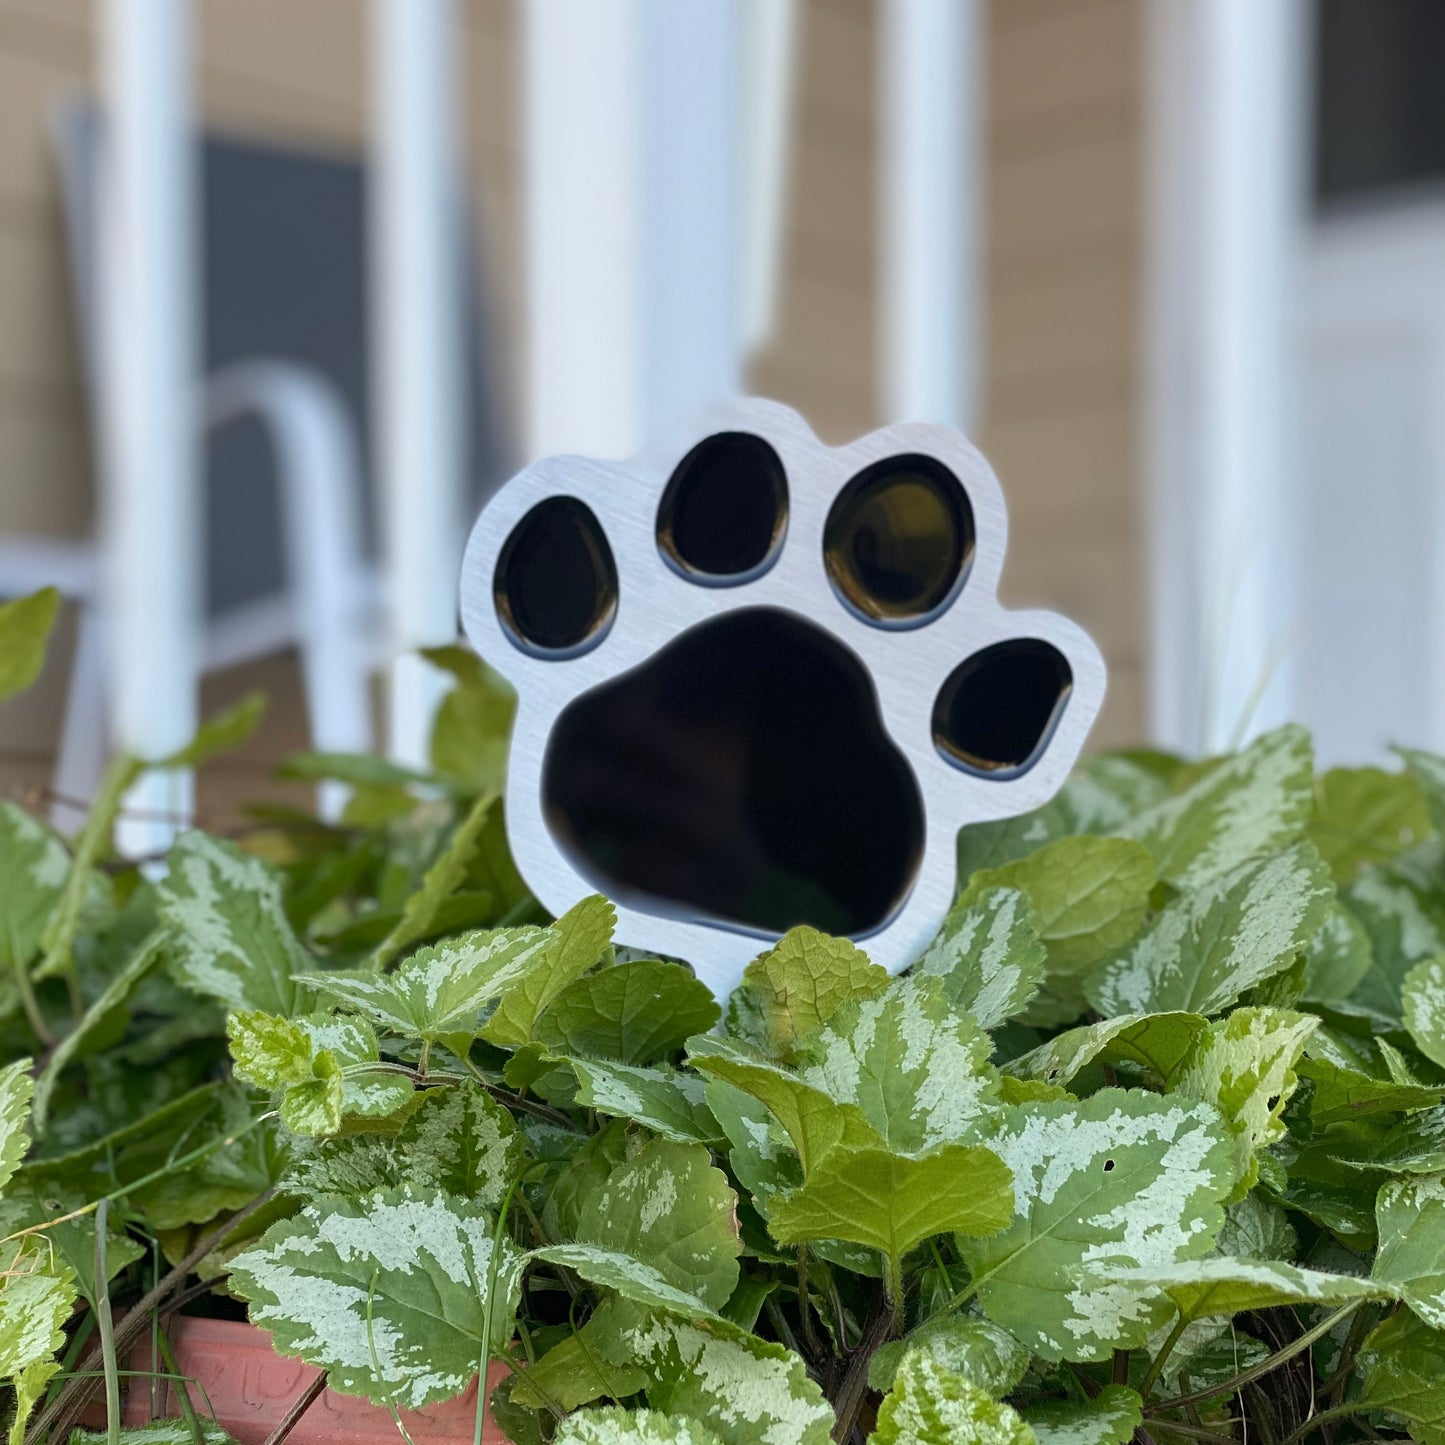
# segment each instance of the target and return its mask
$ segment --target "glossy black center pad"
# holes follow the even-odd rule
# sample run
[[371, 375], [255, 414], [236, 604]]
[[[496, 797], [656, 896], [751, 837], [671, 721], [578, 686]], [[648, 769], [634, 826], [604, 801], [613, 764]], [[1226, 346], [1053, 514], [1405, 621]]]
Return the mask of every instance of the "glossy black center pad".
[[974, 518], [969, 500], [957, 478], [937, 460], [916, 454], [888, 458], [864, 470], [844, 487], [830, 510], [824, 537], [825, 565], [835, 588], [848, 605], [867, 618], [891, 626], [919, 626], [947, 606], [962, 583], [975, 546]]
[[1045, 749], [1072, 690], [1073, 680], [1070, 665], [1058, 649], [1040, 639], [1022, 638], [998, 643], [971, 656], [947, 677], [936, 699], [933, 717], [934, 741], [943, 755], [966, 770], [996, 777], [1018, 776], [1029, 769]]
[[514, 643], [525, 651], [554, 656], [572, 655], [601, 640], [615, 613], [618, 596], [617, 572], [611, 548], [593, 511], [578, 499], [563, 495], [540, 501], [518, 522], [501, 550], [494, 575], [494, 594], [498, 613]]
[[883, 729], [871, 680], [857, 658], [834, 638], [796, 617], [773, 609], [745, 609], [695, 627], [677, 638], [646, 664], [576, 699], [560, 714], [546, 753], [541, 787], [548, 826], [581, 872], [612, 897], [676, 916], [719, 921], [766, 936], [801, 922], [857, 938], [883, 925], [905, 899], [919, 868], [923, 844], [923, 803], [912, 771]]
[[674, 471], [658, 505], [657, 542], [665, 557], [684, 574], [704, 583], [732, 585], [754, 578], [774, 558], [786, 528], [788, 505], [787, 486], [782, 464], [773, 448], [761, 438], [743, 432], [725, 432], [708, 437], [692, 449]]

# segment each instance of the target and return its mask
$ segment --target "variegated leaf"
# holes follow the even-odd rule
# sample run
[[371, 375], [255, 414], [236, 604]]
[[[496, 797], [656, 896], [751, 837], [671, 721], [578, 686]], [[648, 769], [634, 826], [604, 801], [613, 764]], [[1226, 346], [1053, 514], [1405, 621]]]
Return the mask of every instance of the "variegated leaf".
[[1380, 1188], [1375, 1205], [1379, 1244], [1372, 1270], [1372, 1279], [1397, 1289], [1410, 1308], [1431, 1327], [1445, 1330], [1445, 1176], [1435, 1175], [1388, 1181]]
[[1025, 1419], [1034, 1433], [1036, 1445], [1128, 1445], [1142, 1423], [1142, 1401], [1137, 1392], [1124, 1385], [1107, 1385], [1092, 1400], [1061, 1402], [1035, 1406], [1025, 1410]]
[[950, 1003], [970, 1014], [983, 1029], [991, 1029], [1022, 1011], [1037, 991], [1046, 972], [1047, 955], [1036, 929], [1027, 898], [1018, 889], [997, 887], [985, 890], [949, 913], [939, 934], [914, 965], [913, 974], [940, 977]]
[[13, 1379], [30, 1367], [50, 1361], [65, 1342], [63, 1327], [70, 1315], [77, 1293], [75, 1278], [68, 1266], [50, 1250], [44, 1238], [35, 1235], [25, 1235], [0, 1245], [0, 1379]]
[[20, 1059], [0, 1069], [0, 1189], [4, 1188], [20, 1165], [30, 1145], [27, 1127], [34, 1082], [31, 1072], [32, 1060]]
[[1090, 1000], [1103, 1015], [1178, 1010], [1214, 1014], [1234, 1003], [1244, 991], [1288, 967], [1324, 919], [1334, 889], [1322, 861], [1305, 845], [1245, 863], [1186, 892], [1165, 908], [1131, 947], [1093, 972], [1085, 986]]
[[1401, 1019], [1401, 992], [1404, 978], [1416, 964], [1445, 952], [1445, 927], [1436, 900], [1415, 882], [1396, 871], [1377, 866], [1365, 868], [1341, 894], [1341, 899], [1364, 929], [1370, 944], [1370, 968], [1351, 996], [1352, 1001], [1388, 1019]]
[[14, 802], [0, 802], [0, 972], [11, 976], [16, 968], [29, 966], [38, 951], [48, 921], [62, 894], [70, 864], [69, 854], [56, 834]]
[[577, 1103], [611, 1117], [631, 1119], [664, 1138], [681, 1143], [716, 1143], [721, 1133], [705, 1102], [705, 1084], [695, 1076], [662, 1067], [648, 1068], [604, 1060], [564, 1059], [578, 1081]]
[[1208, 1023], [1202, 1015], [1188, 1012], [1170, 1012], [1153, 1014], [1128, 1014], [1065, 1031], [1037, 1048], [1003, 1065], [1006, 1075], [1050, 1085], [1067, 1085], [1094, 1061], [1134, 1064], [1162, 1083], [1169, 1082]]
[[1225, 1217], [1221, 1206], [1237, 1179], [1233, 1142], [1214, 1108], [1141, 1092], [1108, 1089], [1076, 1103], [1045, 1103], [1014, 1108], [990, 1145], [1013, 1173], [1016, 1217], [1009, 1227], [987, 1239], [960, 1239], [984, 1311], [1036, 1353], [1049, 1359], [1100, 1360], [1117, 1348], [1138, 1348], [1160, 1323], [1165, 1304], [1145, 1302], [1123, 1287], [1088, 1288], [1079, 1280], [1082, 1265], [1106, 1263], [1137, 1267], [1171, 1264], [1207, 1254]]
[[882, 1393], [892, 1388], [902, 1358], [911, 1350], [919, 1350], [940, 1366], [972, 1382], [998, 1399], [1010, 1394], [1025, 1376], [1031, 1359], [1029, 1352], [1003, 1328], [981, 1315], [947, 1315], [931, 1318], [900, 1340], [891, 1341], [876, 1351], [869, 1363], [869, 1385]]
[[1405, 977], [1402, 990], [1403, 1022], [1417, 1048], [1434, 1063], [1445, 1067], [1445, 956], [1438, 956], [1415, 966]]
[[632, 1411], [610, 1406], [609, 1408], [584, 1410], [562, 1420], [553, 1445], [723, 1445], [719, 1436], [697, 1420], [647, 1409]]
[[[493, 1243], [493, 1218], [483, 1207], [454, 1196], [401, 1190], [355, 1200], [331, 1198], [269, 1228], [258, 1244], [231, 1261], [230, 1288], [250, 1303], [251, 1320], [271, 1332], [276, 1348], [328, 1371], [332, 1388], [403, 1408], [416, 1408], [459, 1394], [476, 1373], [483, 1344], [487, 1289]], [[504, 1236], [496, 1272], [499, 1295], [494, 1306], [492, 1348], [500, 1347], [512, 1334], [523, 1258]]]
[[594, 1286], [613, 1291], [625, 1299], [649, 1309], [678, 1313], [686, 1318], [717, 1317], [716, 1312], [690, 1291], [678, 1287], [657, 1269], [623, 1252], [585, 1243], [549, 1245], [532, 1251], [527, 1258], [569, 1269]]
[[907, 1352], [899, 1367], [893, 1387], [879, 1407], [877, 1426], [871, 1438], [875, 1445], [1034, 1445], [1034, 1433], [1015, 1410], [977, 1385], [950, 1370], [922, 1351]]

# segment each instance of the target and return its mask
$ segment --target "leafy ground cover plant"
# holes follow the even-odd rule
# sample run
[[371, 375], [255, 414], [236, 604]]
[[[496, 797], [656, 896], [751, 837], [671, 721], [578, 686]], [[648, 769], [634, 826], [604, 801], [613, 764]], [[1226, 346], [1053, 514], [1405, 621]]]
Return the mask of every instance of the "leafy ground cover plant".
[[[1307, 735], [1288, 727], [1201, 765], [1145, 753], [1096, 757], [1039, 813], [961, 833], [958, 901], [938, 937], [903, 977], [889, 978], [857, 945], [800, 927], [760, 954], [732, 999], [717, 1002], [681, 961], [640, 956], [614, 943], [612, 906], [594, 897], [553, 921], [530, 898], [507, 857], [498, 796], [510, 715], [507, 696], [473, 657], [447, 649], [433, 659], [457, 676], [425, 775], [366, 758], [304, 757], [289, 772], [354, 788], [341, 825], [267, 808], [233, 839], [188, 832], [154, 873], [110, 857], [108, 835], [137, 762], [118, 762], [84, 830], [68, 843], [16, 803], [0, 809], [0, 1362], [12, 1444], [68, 1439], [88, 1395], [105, 1396], [113, 1423], [130, 1343], [153, 1335], [163, 1361], [174, 1309], [247, 1315], [340, 1388], [399, 1411], [455, 1395], [496, 1357], [515, 1365], [494, 1406], [517, 1445], [809, 1445], [870, 1439], [882, 1445], [1117, 1445], [1137, 1441], [1445, 1439], [1445, 759], [1405, 752], [1402, 770], [1315, 770]], [[221, 1440], [198, 1407], [188, 1418], [111, 1440]], [[245, 732], [252, 704], [211, 724], [184, 757], [191, 764]]]

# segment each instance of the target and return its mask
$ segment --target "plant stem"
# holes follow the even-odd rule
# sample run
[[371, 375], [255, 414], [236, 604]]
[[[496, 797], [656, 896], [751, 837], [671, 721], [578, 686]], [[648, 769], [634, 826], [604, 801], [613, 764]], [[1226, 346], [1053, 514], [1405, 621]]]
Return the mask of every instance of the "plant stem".
[[831, 1437], [839, 1445], [845, 1445], [852, 1433], [865, 1394], [869, 1364], [874, 1353], [891, 1337], [894, 1320], [884, 1298], [879, 1297], [876, 1302], [860, 1343], [850, 1359], [847, 1371], [834, 1401], [837, 1420]]
[[1309, 1435], [1318, 1427], [1326, 1422], [1353, 1413], [1355, 1408], [1352, 1404], [1341, 1404], [1329, 1408], [1313, 1416], [1282, 1441], [1280, 1445], [1295, 1445]]
[[108, 1274], [106, 1264], [106, 1248], [108, 1200], [102, 1199], [98, 1205], [96, 1218], [94, 1255], [96, 1311], [103, 1365], [107, 1413], [107, 1445], [119, 1445], [121, 1424], [117, 1354], [108, 1288]]
[[886, 1271], [885, 1280], [885, 1293], [892, 1312], [892, 1329], [895, 1334], [903, 1333], [905, 1321], [904, 1310], [904, 1290], [901, 1258], [892, 1254], [885, 1254], [884, 1258]]
[[50, 1028], [38, 1003], [26, 960], [17, 956], [13, 964], [17, 988], [25, 1015], [34, 1033], [45, 1048], [50, 1049], [58, 1042], [58, 1038]]
[[1181, 1312], [1175, 1325], [1151, 1363], [1139, 1388], [1140, 1395], [1147, 1401], [1150, 1392], [1161, 1376], [1164, 1367], [1187, 1327], [1189, 1322], [1185, 1315]]
[[1151, 1416], [1221, 1396], [1236, 1393], [1245, 1385], [1271, 1372], [1309, 1347], [1348, 1316], [1362, 1302], [1353, 1301], [1331, 1314], [1323, 1321], [1263, 1361], [1227, 1381], [1161, 1402], [1148, 1411]]
[[812, 1358], [817, 1358], [821, 1352], [812, 1316], [809, 1281], [807, 1246], [805, 1242], [798, 1246], [797, 1255], [797, 1284], [800, 1316], [805, 1344]]
[[487, 1401], [487, 1380], [491, 1358], [491, 1345], [493, 1333], [498, 1264], [513, 1196], [522, 1182], [520, 1174], [509, 1186], [499, 1208], [488, 1260], [486, 1294], [483, 1310], [483, 1337], [478, 1379], [478, 1394], [475, 1418], [473, 1445], [481, 1445]]
[[328, 1376], [326, 1371], [321, 1371], [317, 1375], [289, 1408], [286, 1414], [266, 1440], [264, 1445], [282, 1445], [305, 1413], [326, 1388]]

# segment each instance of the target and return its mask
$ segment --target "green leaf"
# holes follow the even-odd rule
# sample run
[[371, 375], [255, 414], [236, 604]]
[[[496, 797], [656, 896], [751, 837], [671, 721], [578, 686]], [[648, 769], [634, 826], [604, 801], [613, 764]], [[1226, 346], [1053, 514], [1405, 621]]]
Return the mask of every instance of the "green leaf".
[[0, 1245], [0, 1379], [11, 1379], [34, 1365], [48, 1361], [65, 1343], [63, 1327], [70, 1315], [76, 1295], [75, 1280], [66, 1264], [53, 1257], [44, 1240], [31, 1234]]
[[235, 704], [223, 710], [202, 723], [191, 743], [151, 765], [165, 768], [196, 768], [216, 755], [237, 749], [253, 735], [267, 708], [267, 696], [258, 691], [248, 694]]
[[1034, 1445], [1035, 1435], [1014, 1409], [920, 1351], [911, 1351], [903, 1358], [893, 1387], [879, 1408], [877, 1426], [870, 1439], [877, 1445], [989, 1445]]
[[695, 1418], [715, 1432], [725, 1445], [757, 1445], [763, 1441], [780, 1445], [829, 1445], [834, 1416], [817, 1385], [810, 1379], [802, 1359], [782, 1346], [760, 1339], [725, 1321], [692, 1323], [669, 1316], [653, 1316], [627, 1338], [631, 1354], [650, 1376], [647, 1392], [649, 1403], [667, 1412]]
[[1431, 831], [1431, 819], [1415, 779], [1408, 773], [1392, 773], [1373, 767], [1331, 769], [1319, 777], [1316, 787], [1316, 812], [1308, 833], [1338, 883], [1347, 883], [1362, 865], [1385, 861], [1424, 839]]
[[1380, 1080], [1322, 1058], [1305, 1057], [1296, 1065], [1299, 1076], [1310, 1081], [1312, 1088], [1305, 1108], [1311, 1124], [1316, 1130], [1376, 1115], [1421, 1109], [1441, 1103], [1441, 1089], [1417, 1085], [1402, 1085], [1390, 1080]]
[[1398, 1174], [1433, 1174], [1445, 1171], [1445, 1105], [1439, 1104], [1408, 1115], [1390, 1128], [1367, 1155], [1368, 1167]]
[[[331, 1388], [402, 1408], [417, 1408], [459, 1394], [477, 1371], [482, 1348], [493, 1231], [492, 1215], [473, 1202], [443, 1193], [414, 1194], [409, 1188], [351, 1201], [333, 1197], [269, 1228], [258, 1244], [231, 1261], [230, 1287], [250, 1304], [251, 1321], [272, 1332], [274, 1347], [329, 1372]], [[523, 1258], [504, 1236], [496, 1270], [499, 1297], [494, 1306], [492, 1348], [501, 1347], [512, 1335]]]
[[983, 1316], [946, 1315], [930, 1318], [903, 1339], [891, 1341], [879, 1348], [869, 1362], [869, 1387], [884, 1393], [892, 1387], [901, 1361], [910, 1350], [919, 1350], [940, 1366], [970, 1381], [998, 1399], [1010, 1394], [1025, 1376], [1031, 1356], [1009, 1333]]
[[551, 926], [546, 964], [506, 984], [497, 1008], [482, 1030], [484, 1038], [503, 1046], [517, 1047], [531, 1040], [536, 1019], [560, 993], [608, 955], [617, 918], [614, 906], [598, 894], [582, 899]]
[[1170, 1012], [1154, 1014], [1127, 1014], [1092, 1025], [1083, 1025], [1055, 1036], [1052, 1040], [1002, 1066], [1006, 1075], [1052, 1085], [1069, 1085], [1089, 1064], [1099, 1061], [1115, 1064], [1126, 1062], [1139, 1066], [1162, 1084], [1167, 1084], [1189, 1054], [1208, 1022], [1200, 1013]]
[[419, 941], [434, 934], [437, 919], [444, 905], [463, 884], [468, 868], [498, 797], [497, 793], [484, 793], [476, 799], [452, 834], [445, 847], [426, 872], [419, 887], [405, 898], [401, 917], [371, 955], [368, 962], [370, 969], [379, 970]]
[[1371, 1274], [1371, 1279], [1396, 1288], [1404, 1300], [1425, 1323], [1437, 1329], [1445, 1329], [1445, 1177], [1439, 1175], [1387, 1181], [1380, 1190], [1375, 1204], [1379, 1243]]
[[1445, 757], [1422, 751], [1396, 747], [1395, 751], [1400, 755], [1426, 803], [1437, 831], [1445, 834]]
[[1366, 1339], [1358, 1357], [1365, 1382], [1355, 1402], [1360, 1410], [1387, 1410], [1404, 1421], [1422, 1445], [1441, 1445], [1445, 1440], [1445, 1332], [1430, 1328], [1404, 1310], [1385, 1320]]
[[1445, 1066], [1445, 956], [1439, 956], [1416, 965], [1405, 977], [1402, 989], [1402, 1004], [1404, 1024], [1417, 1048], [1434, 1063]]
[[939, 980], [925, 977], [891, 980], [886, 990], [844, 1005], [806, 1045], [799, 1078], [841, 1104], [856, 1105], [893, 1152], [919, 1153], [941, 1143], [962, 1141], [976, 1132], [981, 1120], [997, 1103], [995, 1074], [989, 1063], [991, 1040], [969, 1016], [952, 1011]]
[[801, 1165], [785, 1131], [762, 1102], [721, 1079], [712, 1079], [705, 1086], [705, 1101], [730, 1145], [728, 1157], [734, 1174], [752, 1198], [753, 1204], [766, 1219], [773, 1197], [798, 1187], [802, 1180]]
[[[69, 1270], [75, 1288], [95, 1306], [95, 1215], [78, 1213], [90, 1200], [79, 1190], [51, 1185], [44, 1187], [32, 1184], [24, 1171], [0, 1199], [0, 1238], [37, 1229], [32, 1241], [46, 1245], [45, 1265], [54, 1273], [60, 1265]], [[146, 1248], [133, 1239], [112, 1212], [107, 1221], [106, 1267], [108, 1280], [148, 1252]]]
[[790, 1063], [796, 1060], [798, 1044], [827, 1023], [844, 1004], [879, 992], [888, 985], [889, 975], [850, 940], [828, 936], [813, 928], [802, 925], [787, 932], [776, 945], [747, 966], [740, 990], [751, 995], [762, 1021], [766, 1046], [774, 1055]]
[[1029, 1408], [1025, 1416], [1038, 1445], [1128, 1445], [1142, 1423], [1142, 1401], [1136, 1391], [1122, 1385], [1108, 1385], [1091, 1401], [1058, 1402]]
[[1014, 887], [1029, 897], [1040, 937], [1046, 946], [1049, 971], [1071, 975], [1081, 973], [1133, 939], [1144, 919], [1156, 878], [1152, 857], [1143, 844], [1122, 838], [1102, 838], [1085, 835], [1057, 840], [1025, 858], [996, 869], [974, 873], [961, 901], [969, 904], [992, 886]]
[[792, 1141], [805, 1173], [810, 1172], [835, 1147], [858, 1148], [883, 1147], [885, 1142], [856, 1105], [840, 1103], [781, 1066], [755, 1055], [744, 1046], [731, 1040], [705, 1036], [691, 1041], [689, 1062], [696, 1071], [724, 1081], [761, 1101], [777, 1119]]
[[1306, 965], [1304, 998], [1320, 1002], [1339, 1002], [1349, 997], [1369, 973], [1373, 960], [1369, 937], [1355, 915], [1337, 900], [1331, 904], [1323, 922], [1308, 946]]
[[419, 950], [386, 976], [358, 970], [308, 974], [304, 980], [353, 1010], [364, 1013], [387, 1031], [406, 1037], [438, 1042], [456, 1033], [475, 1036], [480, 1008], [530, 971], [545, 966], [554, 937], [549, 930], [532, 927], [474, 931]]
[[578, 1079], [577, 1103], [611, 1117], [632, 1119], [670, 1141], [712, 1143], [719, 1138], [719, 1128], [705, 1102], [705, 1084], [691, 1075], [662, 1068], [646, 1068], [600, 1060], [564, 1059]]
[[91, 1048], [99, 1037], [114, 1026], [130, 996], [161, 959], [164, 940], [163, 932], [157, 931], [149, 936], [133, 953], [123, 968], [111, 978], [102, 992], [88, 1008], [74, 1029], [59, 1042], [36, 1082], [34, 1101], [35, 1130], [39, 1135], [45, 1129], [51, 1098], [63, 1072], [78, 1058]]
[[4, 1189], [19, 1167], [30, 1145], [27, 1125], [34, 1084], [31, 1072], [32, 1060], [20, 1059], [0, 1069], [0, 1190]]
[[[12, 1382], [16, 1397], [14, 1411], [7, 1437], [9, 1445], [23, 1445], [29, 1421], [34, 1409], [44, 1396], [50, 1381], [61, 1368], [59, 1360], [46, 1359], [36, 1361], [23, 1369]], [[71, 1435], [71, 1445], [76, 1445], [77, 1437], [82, 1433], [77, 1431]]]
[[18, 805], [0, 801], [0, 971], [7, 973], [30, 964], [38, 951], [48, 919], [60, 898], [70, 866], [69, 856], [57, 836]]
[[169, 931], [168, 956], [171, 971], [182, 986], [238, 1010], [257, 1010], [282, 1016], [297, 1012], [304, 995], [296, 980], [310, 962], [286, 918], [278, 878], [260, 860], [244, 856], [233, 846], [194, 831], [181, 835], [169, 853], [166, 878], [156, 887], [160, 916]]
[[28, 689], [38, 677], [44, 662], [47, 645], [58, 611], [60, 596], [56, 588], [47, 587], [32, 594], [0, 605], [0, 701]]
[[919, 1157], [907, 1156], [880, 1149], [836, 1149], [811, 1171], [798, 1189], [772, 1202], [768, 1229], [781, 1244], [837, 1239], [871, 1248], [897, 1261], [930, 1236], [951, 1232], [980, 1236], [996, 1233], [1012, 1219], [1011, 1174], [995, 1153], [984, 1147], [947, 1144]]
[[[190, 1422], [182, 1418], [166, 1420], [158, 1420], [144, 1425], [122, 1428], [115, 1438], [116, 1445], [196, 1445], [197, 1435]], [[234, 1438], [219, 1426], [199, 1415], [196, 1422], [202, 1445], [238, 1445]], [[69, 1445], [110, 1445], [111, 1437], [107, 1432], [93, 1432], [77, 1428], [69, 1437]]]
[[652, 1139], [627, 1161], [614, 1168], [603, 1185], [590, 1191], [581, 1201], [577, 1230], [578, 1240], [630, 1256], [655, 1269], [675, 1287], [698, 1297], [711, 1309], [720, 1310], [736, 1287], [741, 1246], [735, 1216], [736, 1198], [721, 1171], [712, 1166], [706, 1147]]
[[1342, 894], [1342, 900], [1361, 924], [1370, 941], [1372, 966], [1352, 996], [1354, 1001], [1389, 1019], [1401, 1018], [1401, 989], [1405, 976], [1415, 964], [1445, 952], [1445, 935], [1435, 902], [1408, 880], [1378, 867], [1366, 867]]
[[[618, 1330], [618, 1300], [604, 1300], [580, 1329], [562, 1339], [525, 1371], [511, 1377], [511, 1399], [535, 1409], [558, 1407], [568, 1411], [604, 1396], [621, 1399], [639, 1392], [647, 1385], [647, 1374], [615, 1356], [612, 1349]], [[635, 1311], [625, 1317], [635, 1320]]]
[[1333, 888], [1321, 861], [1308, 847], [1297, 847], [1243, 864], [1182, 895], [1162, 911], [1131, 948], [1099, 967], [1085, 986], [1090, 1000], [1103, 1015], [1181, 1010], [1210, 1014], [1224, 1010], [1250, 987], [1288, 967], [1324, 919]]
[[570, 1269], [592, 1285], [615, 1292], [625, 1299], [649, 1309], [677, 1312], [689, 1318], [700, 1316], [719, 1317], [694, 1294], [673, 1284], [657, 1269], [623, 1252], [583, 1243], [546, 1246], [530, 1252], [529, 1258]]
[[458, 684], [447, 693], [438, 709], [430, 743], [430, 761], [438, 773], [475, 792], [501, 792], [505, 783], [510, 733], [516, 706], [516, 695], [503, 678], [467, 649], [456, 645], [423, 649], [421, 655], [436, 667], [452, 674]]
[[646, 1409], [631, 1411], [614, 1407], [579, 1412], [562, 1420], [553, 1445], [722, 1445], [720, 1438], [708, 1427], [693, 1419]]
[[524, 1164], [523, 1143], [509, 1112], [471, 1081], [453, 1086], [426, 1090], [394, 1133], [356, 1132], [294, 1148], [282, 1183], [285, 1191], [305, 1197], [334, 1194], [358, 1197], [379, 1190], [397, 1189], [409, 1184], [419, 1191], [434, 1188], [474, 1200], [487, 1207], [497, 1207]]
[[1244, 751], [1214, 763], [1189, 786], [1132, 818], [1117, 831], [1144, 844], [1154, 856], [1158, 876], [1182, 890], [1200, 888], [1235, 870], [1248, 858], [1279, 853], [1302, 837], [1313, 813], [1313, 756], [1308, 732], [1291, 724], [1261, 736]]
[[1249, 1165], [1243, 1184], [1250, 1188], [1256, 1177], [1253, 1155], [1258, 1149], [1285, 1137], [1284, 1111], [1299, 1082], [1294, 1066], [1320, 1021], [1314, 1016], [1273, 1009], [1241, 1007], [1200, 1033], [1170, 1087], [1174, 1094], [1214, 1105], [1248, 1149]]
[[683, 965], [655, 960], [636, 960], [582, 976], [560, 991], [535, 1022], [533, 1037], [554, 1052], [617, 1060], [629, 1064], [647, 1064], [678, 1049], [689, 1037], [710, 1030], [721, 1012], [710, 990]]
[[913, 974], [941, 977], [949, 1002], [968, 1013], [985, 1029], [991, 1029], [1022, 1011], [1038, 990], [1046, 970], [1047, 954], [1033, 922], [1031, 908], [1025, 895], [1015, 888], [982, 889], [970, 902], [955, 907], [945, 920], [940, 933], [914, 965]]
[[1354, 1301], [1391, 1298], [1395, 1291], [1388, 1285], [1358, 1277], [1306, 1269], [1285, 1262], [1232, 1257], [1213, 1257], [1145, 1268], [1089, 1266], [1084, 1269], [1084, 1281], [1129, 1288], [1146, 1297], [1161, 1294], [1168, 1298], [1180, 1317], [1190, 1322], [1210, 1317], [1229, 1317], [1249, 1311], [1300, 1305], [1336, 1306]]
[[1076, 1103], [1044, 1103], [1013, 1108], [990, 1145], [1013, 1173], [1016, 1217], [1010, 1227], [988, 1239], [959, 1241], [985, 1313], [1046, 1359], [1101, 1360], [1117, 1348], [1138, 1348], [1161, 1322], [1160, 1311], [1122, 1287], [1084, 1288], [1078, 1277], [1084, 1263], [1152, 1267], [1206, 1255], [1225, 1217], [1221, 1204], [1236, 1183], [1234, 1145], [1216, 1111], [1207, 1105], [1111, 1088]]

